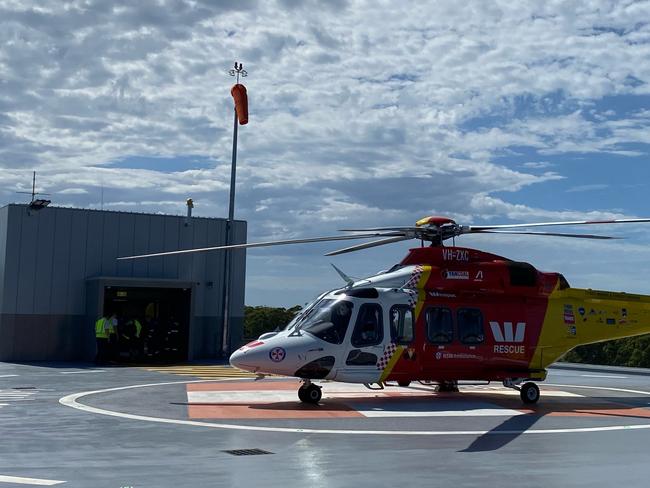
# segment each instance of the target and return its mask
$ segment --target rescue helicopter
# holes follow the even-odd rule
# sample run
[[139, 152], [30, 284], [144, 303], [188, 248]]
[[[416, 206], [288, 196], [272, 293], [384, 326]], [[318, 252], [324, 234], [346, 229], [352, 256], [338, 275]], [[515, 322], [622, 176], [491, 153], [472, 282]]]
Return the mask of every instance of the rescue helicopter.
[[579, 345], [650, 333], [650, 296], [597, 290], [572, 288], [561, 273], [540, 271], [532, 265], [478, 250], [455, 246], [455, 238], [469, 234], [508, 234], [597, 239], [616, 239], [610, 236], [536, 231], [530, 228], [551, 226], [638, 223], [650, 222], [649, 218], [600, 221], [570, 221], [496, 225], [460, 225], [450, 218], [431, 216], [420, 220], [413, 226], [341, 230], [352, 234], [191, 249], [120, 258], [127, 259], [219, 250], [356, 239], [376, 239], [325, 254], [336, 255], [412, 239], [421, 240], [421, 246], [410, 249], [405, 257], [393, 267], [366, 278], [355, 280], [336, 268], [346, 282], [345, 286], [323, 293], [308, 305], [282, 330], [266, 333], [232, 353], [230, 365], [260, 375], [273, 374], [301, 378], [298, 396], [302, 402], [316, 404], [321, 400], [322, 392], [318, 380], [359, 383], [371, 389], [382, 389], [386, 386], [407, 386], [414, 381], [436, 386], [439, 390], [457, 391], [459, 381], [502, 382], [505, 387], [519, 390], [523, 403], [534, 404], [541, 398], [537, 383], [546, 380], [548, 366]]

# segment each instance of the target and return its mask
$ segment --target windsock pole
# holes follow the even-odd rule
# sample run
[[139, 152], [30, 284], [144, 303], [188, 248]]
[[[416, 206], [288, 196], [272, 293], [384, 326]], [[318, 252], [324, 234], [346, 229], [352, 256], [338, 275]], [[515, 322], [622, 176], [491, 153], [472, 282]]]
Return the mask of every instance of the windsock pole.
[[[231, 265], [231, 250], [224, 250], [224, 262], [222, 308], [223, 325], [221, 333], [221, 354], [223, 358], [227, 357], [230, 351], [230, 287]], [[225, 238], [225, 245], [230, 245], [231, 237], [233, 230], [235, 198], [238, 127], [240, 120], [238, 120], [238, 103], [234, 93], [231, 91], [235, 99], [232, 152], [229, 204], [228, 219], [226, 223]], [[235, 87], [239, 86], [239, 77], [247, 77], [247, 71], [243, 69], [242, 63], [235, 62], [235, 67], [229, 71], [229, 74], [236, 77], [237, 82]], [[242, 123], [247, 123], [247, 112], [246, 118]]]

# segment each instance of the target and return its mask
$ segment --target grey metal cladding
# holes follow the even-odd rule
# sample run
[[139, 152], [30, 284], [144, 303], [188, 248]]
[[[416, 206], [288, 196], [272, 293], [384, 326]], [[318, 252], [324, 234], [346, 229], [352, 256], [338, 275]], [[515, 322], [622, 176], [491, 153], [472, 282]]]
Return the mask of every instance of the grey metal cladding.
[[37, 212], [30, 218], [37, 223], [36, 252], [30, 257], [36, 261], [36, 269], [33, 286], [33, 310], [19, 308], [18, 312], [23, 313], [28, 312], [38, 314], [48, 314], [50, 311], [50, 305], [52, 290], [55, 284], [53, 279], [54, 237], [57, 225], [56, 218], [58, 213], [55, 208], [54, 211], [45, 213]]
[[[164, 217], [159, 215], [151, 215], [149, 223], [149, 253], [161, 252], [165, 250], [163, 246], [164, 238]], [[146, 260], [148, 263], [148, 277], [162, 277], [164, 257], [153, 257]]]
[[116, 259], [119, 255], [118, 251], [119, 235], [119, 224], [122, 217], [126, 217], [128, 214], [121, 215], [113, 212], [102, 212], [103, 224], [103, 230], [101, 235], [102, 243], [101, 274], [105, 276], [118, 276], [117, 269], [118, 262]]
[[[133, 255], [134, 248], [135, 214], [125, 214], [120, 216], [117, 228], [117, 251], [114, 260], [119, 256], [124, 256]], [[119, 276], [133, 276], [133, 261], [116, 261], [117, 270], [116, 275]], [[104, 237], [109, 239], [109, 236]]]
[[52, 284], [50, 296], [50, 303], [48, 309], [43, 313], [60, 314], [65, 314], [68, 309], [68, 302], [67, 298], [69, 289], [71, 265], [70, 267], [71, 254], [70, 252], [72, 239], [71, 237], [73, 212], [55, 209], [55, 223], [53, 240], [52, 245], [52, 263], [51, 270]]
[[[191, 281], [193, 273], [193, 265], [195, 254], [182, 254], [178, 256], [179, 279]], [[194, 226], [184, 220], [182, 225], [179, 230], [179, 249], [189, 249], [194, 247], [193, 227]], [[212, 226], [216, 226], [221, 225], [221, 221], [215, 221]]]
[[[200, 311], [200, 315], [204, 315], [203, 311], [206, 307], [206, 289], [205, 282], [210, 280], [211, 271], [206, 268], [206, 252], [195, 253], [192, 265], [192, 277], [201, 277], [204, 279], [195, 279], [192, 281], [200, 282], [200, 285], [196, 286], [194, 293], [195, 306], [197, 303]], [[198, 220], [192, 223], [193, 233], [193, 243], [192, 248], [199, 248], [208, 246], [208, 227], [206, 221], [202, 220]], [[213, 299], [212, 295], [209, 299]], [[219, 269], [221, 274], [221, 267]]]
[[7, 241], [8, 223], [8, 207], [0, 208], [0, 310], [2, 310], [2, 305], [4, 301], [4, 281], [6, 262]]
[[[163, 249], [167, 251], [179, 250], [179, 238], [180, 224], [179, 219], [165, 219]], [[178, 278], [178, 256], [170, 256], [163, 259], [163, 277], [166, 278], [174, 279]]]
[[[17, 280], [17, 289], [18, 293], [16, 298], [15, 313], [34, 313], [34, 290], [38, 280], [36, 269], [36, 255], [39, 248], [38, 242], [39, 236], [39, 219], [41, 215], [35, 214], [28, 218], [22, 216], [21, 221], [18, 253], [19, 269]], [[26, 213], [23, 208], [23, 213]]]
[[71, 226], [69, 246], [69, 256], [68, 281], [66, 284], [67, 291], [66, 310], [70, 313], [76, 315], [80, 315], [84, 314], [86, 301], [85, 296], [86, 291], [85, 280], [87, 276], [93, 276], [86, 272], [86, 265], [88, 261], [87, 256], [91, 249], [96, 247], [96, 243], [91, 242], [89, 227], [89, 213], [81, 210], [71, 211]]
[[[140, 215], [136, 214], [134, 218], [133, 243], [133, 247], [132, 251], [134, 255], [146, 254], [150, 249], [149, 236], [150, 216], [145, 214]], [[136, 277], [148, 276], [148, 272], [149, 266], [148, 259], [132, 260], [132, 276]]]
[[87, 223], [87, 244], [85, 264], [85, 277], [98, 276], [102, 274], [102, 256], [104, 243], [103, 234], [104, 221], [101, 215], [97, 216], [94, 212], [89, 212]]
[[5, 313], [16, 313], [16, 308], [18, 293], [18, 278], [20, 275], [20, 247], [22, 221], [13, 211], [12, 207], [4, 207], [7, 211], [6, 255], [3, 280], [4, 284], [4, 288], [2, 304], [2, 311]]

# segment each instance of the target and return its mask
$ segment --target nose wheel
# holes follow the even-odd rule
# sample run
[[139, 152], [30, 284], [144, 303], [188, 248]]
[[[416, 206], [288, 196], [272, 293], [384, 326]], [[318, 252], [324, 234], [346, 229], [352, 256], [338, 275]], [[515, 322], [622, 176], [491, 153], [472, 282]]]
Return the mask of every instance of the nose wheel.
[[305, 382], [298, 390], [298, 396], [300, 400], [304, 403], [313, 404], [318, 404], [322, 397], [322, 391], [320, 386], [314, 384], [309, 382]]

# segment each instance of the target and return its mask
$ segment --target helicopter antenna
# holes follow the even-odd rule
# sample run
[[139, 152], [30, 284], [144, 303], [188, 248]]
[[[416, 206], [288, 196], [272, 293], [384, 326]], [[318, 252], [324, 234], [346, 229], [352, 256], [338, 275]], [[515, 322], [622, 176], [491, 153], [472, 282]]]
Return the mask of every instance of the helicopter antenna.
[[348, 287], [352, 287], [353, 283], [354, 285], [354, 280], [332, 263], [330, 263], [331, 265], [335, 270], [347, 284]]

